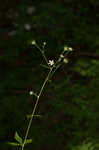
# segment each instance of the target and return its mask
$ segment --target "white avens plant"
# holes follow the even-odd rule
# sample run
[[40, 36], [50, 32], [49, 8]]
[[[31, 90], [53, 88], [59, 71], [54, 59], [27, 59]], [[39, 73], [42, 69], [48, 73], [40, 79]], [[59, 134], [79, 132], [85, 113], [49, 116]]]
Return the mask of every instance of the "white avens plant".
[[36, 111], [40, 98], [41, 95], [44, 90], [46, 84], [50, 82], [47, 82], [52, 80], [50, 80], [56, 71], [62, 64], [62, 62], [67, 63], [68, 63], [68, 59], [65, 56], [65, 52], [69, 52], [73, 50], [71, 47], [69, 47], [65, 46], [61, 54], [60, 54], [58, 59], [56, 59], [58, 60], [54, 62], [53, 58], [52, 60], [47, 59], [46, 54], [45, 56], [44, 45], [46, 45], [46, 42], [43, 42], [43, 49], [37, 44], [35, 40], [34, 40], [30, 43], [34, 46], [41, 52], [42, 56], [45, 61], [45, 64], [43, 65], [42, 66], [48, 69], [49, 69], [48, 74], [47, 74], [45, 79], [41, 87], [39, 92], [37, 93], [36, 93], [32, 91], [33, 90], [29, 91], [29, 95], [32, 96], [33, 94], [36, 98], [36, 102], [31, 113], [32, 114], [27, 115], [29, 116], [28, 120], [29, 119], [28, 125], [26, 131], [25, 136], [24, 138], [20, 137], [21, 136], [17, 133], [19, 132], [15, 132], [14, 140], [15, 138], [16, 142], [8, 142], [8, 144], [10, 144], [14, 146], [20, 146], [21, 148], [21, 150], [24, 150], [25, 145], [32, 142], [32, 139], [28, 139], [29, 131], [30, 133], [30, 128], [32, 124], [33, 117], [39, 117], [42, 115], [36, 114]]

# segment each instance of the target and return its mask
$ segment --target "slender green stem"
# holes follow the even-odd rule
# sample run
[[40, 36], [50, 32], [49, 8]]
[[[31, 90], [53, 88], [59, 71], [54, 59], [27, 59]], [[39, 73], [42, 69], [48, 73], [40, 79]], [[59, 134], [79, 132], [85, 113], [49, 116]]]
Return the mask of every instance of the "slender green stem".
[[28, 136], [29, 131], [32, 123], [33, 117], [35, 113], [39, 100], [45, 86], [47, 82], [48, 81], [53, 69], [53, 67], [52, 67], [49, 72], [42, 86], [38, 96], [37, 95], [37, 99], [34, 107], [32, 113], [31, 118], [28, 125], [26, 133], [22, 147], [22, 150], [24, 150], [25, 143]]
[[37, 44], [35, 46], [39, 49], [41, 53], [47, 64], [48, 66], [48, 61], [45, 55], [44, 49], [43, 51]]
[[52, 77], [56, 71], [60, 66], [62, 64], [59, 64], [52, 73], [51, 75], [51, 79]]
[[42, 54], [48, 66], [48, 61], [45, 55], [44, 51], [42, 51]]

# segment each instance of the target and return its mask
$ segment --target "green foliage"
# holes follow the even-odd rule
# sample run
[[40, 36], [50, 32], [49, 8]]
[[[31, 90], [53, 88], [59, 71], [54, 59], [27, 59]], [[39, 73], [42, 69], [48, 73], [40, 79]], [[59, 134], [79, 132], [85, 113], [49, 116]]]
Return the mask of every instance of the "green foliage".
[[99, 62], [93, 59], [91, 60], [84, 60], [86, 61], [82, 60], [77, 61], [77, 62], [73, 68], [73, 70], [80, 74], [80, 75], [86, 77], [90, 77], [88, 78], [92, 77], [95, 78], [93, 77], [98, 77], [99, 72], [98, 68], [99, 66]]
[[[7, 143], [13, 146], [22, 146], [23, 144], [22, 139], [18, 134], [16, 131], [15, 134], [14, 138], [17, 142], [18, 143], [13, 142], [9, 142]], [[26, 144], [32, 143], [32, 139], [26, 139], [25, 144], [24, 142], [24, 146]]]
[[71, 150], [98, 150], [99, 148], [99, 144], [96, 143], [89, 140], [85, 141], [81, 144], [82, 145], [76, 146], [71, 148]]
[[22, 138], [17, 134], [19, 133], [15, 132], [15, 136], [14, 137], [17, 142], [21, 144], [22, 144]]

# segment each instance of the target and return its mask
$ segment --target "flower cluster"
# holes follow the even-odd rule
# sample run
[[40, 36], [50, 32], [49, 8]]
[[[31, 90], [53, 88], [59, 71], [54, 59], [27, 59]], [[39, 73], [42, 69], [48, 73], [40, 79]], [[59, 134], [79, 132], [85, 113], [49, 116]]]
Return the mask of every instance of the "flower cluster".
[[64, 51], [72, 51], [74, 50], [70, 47], [64, 46]]

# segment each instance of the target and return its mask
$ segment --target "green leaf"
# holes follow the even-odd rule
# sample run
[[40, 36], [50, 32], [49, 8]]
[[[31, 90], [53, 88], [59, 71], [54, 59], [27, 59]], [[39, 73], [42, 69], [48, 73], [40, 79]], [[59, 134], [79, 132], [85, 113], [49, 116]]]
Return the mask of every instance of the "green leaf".
[[27, 144], [32, 143], [32, 139], [27, 139], [25, 142], [25, 144]]
[[29, 118], [34, 117], [32, 116], [36, 117], [40, 117], [41, 119], [42, 115], [33, 115], [33, 116], [31, 115], [27, 115], [28, 120]]
[[8, 142], [7, 144], [9, 144], [13, 146], [21, 146], [21, 144], [12, 142]]
[[17, 140], [16, 141], [22, 144], [22, 138], [17, 134], [19, 133], [15, 132], [15, 136], [13, 137]]
[[41, 64], [40, 65], [45, 68], [49, 69], [51, 68], [45, 65]]

